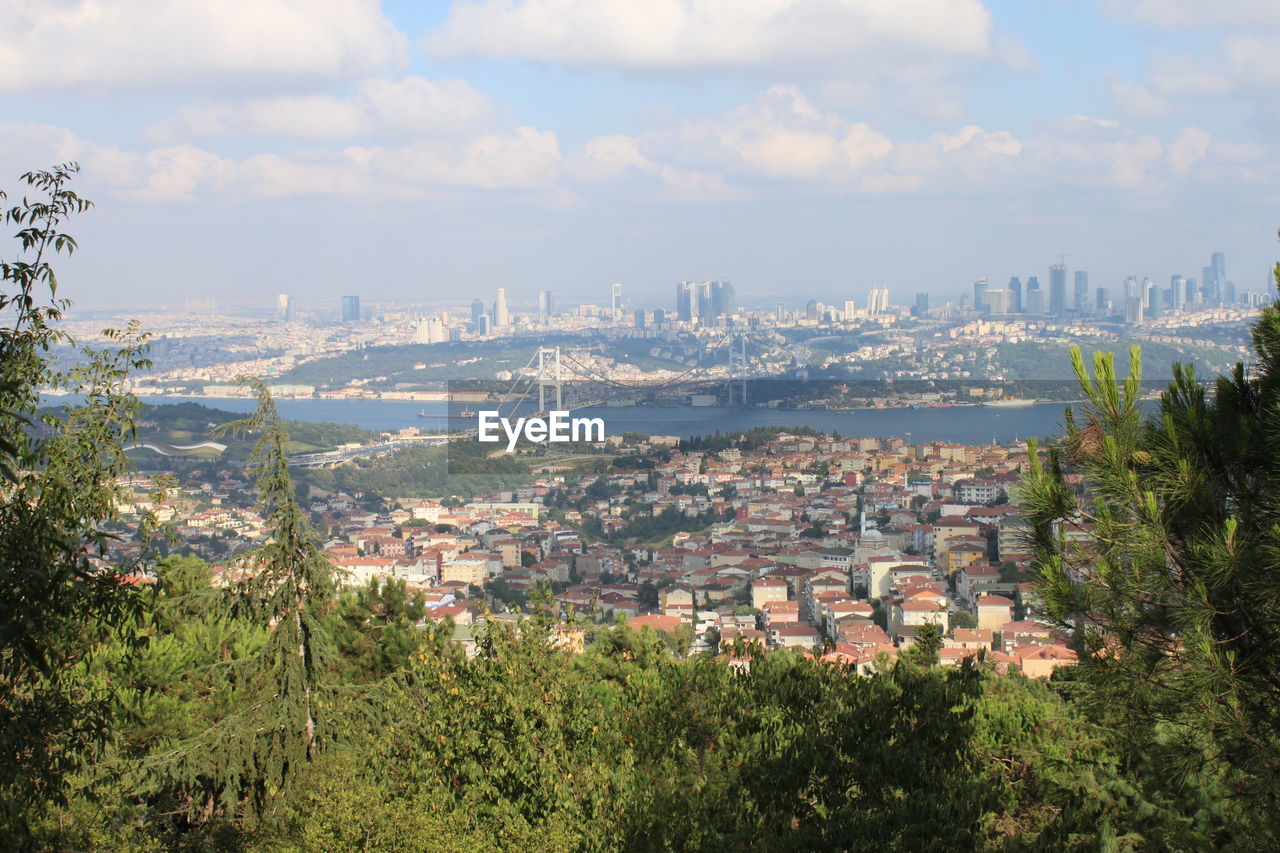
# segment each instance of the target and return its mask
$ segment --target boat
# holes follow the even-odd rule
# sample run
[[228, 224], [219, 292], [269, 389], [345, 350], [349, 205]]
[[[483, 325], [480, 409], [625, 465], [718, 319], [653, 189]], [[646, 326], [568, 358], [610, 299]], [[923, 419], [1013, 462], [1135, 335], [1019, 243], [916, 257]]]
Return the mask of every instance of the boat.
[[983, 405], [993, 407], [1020, 407], [1034, 405], [1036, 401], [1031, 399], [1013, 398], [1007, 398], [999, 400], [984, 401]]
[[433, 413], [422, 411], [418, 413], [418, 418], [431, 419], [461, 419], [475, 417], [477, 413], [471, 410], [465, 410], [457, 414], [448, 413]]

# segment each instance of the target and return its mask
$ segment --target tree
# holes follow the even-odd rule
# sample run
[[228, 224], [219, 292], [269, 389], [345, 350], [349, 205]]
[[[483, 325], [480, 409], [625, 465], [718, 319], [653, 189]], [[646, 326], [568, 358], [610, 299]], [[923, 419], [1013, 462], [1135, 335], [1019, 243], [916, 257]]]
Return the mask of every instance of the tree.
[[257, 436], [249, 464], [257, 484], [259, 509], [271, 532], [267, 541], [238, 560], [243, 576], [235, 588], [236, 613], [269, 629], [266, 641], [258, 653], [235, 661], [235, 669], [257, 688], [255, 699], [174, 749], [153, 757], [148, 765], [154, 780], [187, 804], [187, 819], [196, 824], [214, 819], [251, 820], [260, 815], [271, 792], [287, 789], [301, 770], [334, 738], [321, 707], [328, 691], [333, 642], [322, 612], [331, 606], [336, 590], [333, 565], [323, 556], [305, 511], [298, 503], [287, 467], [288, 435], [263, 382], [246, 377], [257, 396], [257, 410], [251, 417], [222, 426], [220, 433], [249, 433]]
[[[18, 228], [19, 251], [13, 260], [0, 260], [0, 310], [8, 323], [0, 331], [0, 564], [0, 788], [0, 839], [13, 849], [29, 844], [28, 808], [42, 800], [62, 801], [68, 775], [87, 763], [106, 739], [115, 698], [109, 686], [85, 677], [84, 664], [112, 638], [131, 640], [139, 605], [131, 566], [117, 562], [110, 553], [114, 538], [103, 527], [117, 517], [117, 478], [131, 469], [122, 444], [132, 435], [140, 404], [124, 387], [129, 371], [146, 367], [145, 339], [134, 326], [106, 335], [121, 346], [116, 350], [79, 349], [81, 363], [66, 370], [55, 366], [53, 347], [75, 344], [57, 325], [70, 302], [57, 296], [58, 280], [51, 264], [54, 255], [74, 252], [77, 242], [61, 230], [68, 217], [87, 211], [92, 205], [67, 187], [78, 166], [69, 164], [21, 176], [33, 196], [3, 211], [3, 223]], [[83, 402], [37, 418], [41, 390], [52, 386], [82, 395]]]
[[[1257, 362], [1220, 377], [1210, 393], [1189, 368], [1175, 364], [1173, 379], [1153, 415], [1145, 415], [1139, 401], [1140, 353], [1131, 349], [1129, 377], [1119, 383], [1109, 353], [1095, 356], [1091, 378], [1079, 350], [1072, 350], [1073, 367], [1087, 398], [1082, 411], [1068, 418], [1066, 438], [1042, 459], [1033, 445], [1021, 496], [1034, 527], [1035, 568], [1045, 612], [1063, 626], [1076, 630], [1083, 646], [1079, 678], [1095, 711], [1119, 728], [1128, 761], [1159, 755], [1166, 766], [1156, 772], [1183, 776], [1208, 761], [1228, 789], [1250, 801], [1253, 815], [1272, 815], [1280, 799], [1280, 665], [1280, 379], [1280, 309], [1274, 303], [1263, 309], [1251, 333]], [[1070, 469], [1082, 472], [1090, 488], [1082, 494], [1066, 478]], [[1092, 541], [1081, 545], [1066, 534], [1081, 529], [1091, 532]], [[1277, 828], [1268, 824], [1272, 845]]]

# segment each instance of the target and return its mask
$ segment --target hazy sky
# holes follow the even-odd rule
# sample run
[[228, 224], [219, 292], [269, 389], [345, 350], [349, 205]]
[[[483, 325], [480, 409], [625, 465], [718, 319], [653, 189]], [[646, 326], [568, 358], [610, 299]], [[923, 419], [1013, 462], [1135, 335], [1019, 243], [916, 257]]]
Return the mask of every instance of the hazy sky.
[[445, 3], [356, 0], [7, 0], [0, 4], [0, 188], [15, 191], [19, 172], [74, 158], [84, 167], [79, 186], [99, 207], [73, 226], [83, 250], [62, 272], [67, 293], [83, 305], [171, 302], [191, 295], [243, 301], [287, 290], [304, 299], [490, 296], [503, 285], [514, 307], [531, 302], [540, 287], [606, 302], [609, 282], [621, 281], [634, 301], [666, 305], [678, 278], [729, 277], [744, 300], [864, 299], [869, 286], [887, 286], [898, 303], [918, 289], [954, 295], [977, 277], [1041, 276], [1059, 254], [1113, 291], [1125, 275], [1198, 275], [1212, 250], [1226, 251], [1229, 276], [1242, 288], [1262, 289], [1280, 225], [1280, 3], [1275, 0], [1038, 0], [473, 0]]

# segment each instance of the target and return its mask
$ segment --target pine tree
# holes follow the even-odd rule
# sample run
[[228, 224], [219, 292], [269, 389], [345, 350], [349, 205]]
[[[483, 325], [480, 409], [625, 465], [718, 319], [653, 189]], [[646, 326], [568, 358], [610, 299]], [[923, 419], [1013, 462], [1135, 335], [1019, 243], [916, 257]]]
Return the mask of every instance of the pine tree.
[[260, 816], [272, 794], [287, 789], [304, 766], [313, 761], [331, 739], [328, 723], [333, 702], [330, 658], [334, 644], [324, 618], [335, 599], [335, 568], [323, 555], [306, 513], [298, 502], [288, 470], [289, 437], [267, 389], [258, 379], [246, 378], [257, 394], [257, 410], [252, 417], [223, 426], [223, 433], [249, 433], [257, 436], [249, 464], [257, 485], [259, 507], [271, 532], [267, 542], [236, 560], [241, 578], [235, 582], [233, 601], [236, 614], [270, 629], [261, 653], [237, 662], [232, 673], [252, 684], [255, 698], [238, 712], [214, 724], [199, 735], [153, 757], [147, 766], [155, 786], [185, 806], [184, 820], [197, 824], [216, 819], [250, 822]]
[[[1048, 616], [1078, 633], [1084, 653], [1080, 674], [1097, 713], [1113, 723], [1131, 766], [1164, 754], [1166, 772], [1175, 780], [1197, 771], [1206, 762], [1217, 768], [1228, 790], [1243, 798], [1256, 815], [1273, 814], [1280, 797], [1280, 629], [1280, 305], [1265, 306], [1251, 332], [1257, 362], [1238, 366], [1208, 390], [1188, 367], [1178, 366], [1155, 414], [1145, 414], [1139, 400], [1140, 361], [1137, 349], [1132, 350], [1130, 376], [1120, 385], [1108, 354], [1096, 355], [1091, 378], [1077, 349], [1072, 363], [1087, 400], [1080, 415], [1068, 417], [1065, 442], [1049, 448], [1044, 462], [1032, 446], [1030, 471], [1020, 495], [1033, 523], [1040, 593]], [[1073, 470], [1085, 475], [1081, 490], [1067, 480]], [[1084, 544], [1073, 543], [1073, 529], [1092, 534]]]

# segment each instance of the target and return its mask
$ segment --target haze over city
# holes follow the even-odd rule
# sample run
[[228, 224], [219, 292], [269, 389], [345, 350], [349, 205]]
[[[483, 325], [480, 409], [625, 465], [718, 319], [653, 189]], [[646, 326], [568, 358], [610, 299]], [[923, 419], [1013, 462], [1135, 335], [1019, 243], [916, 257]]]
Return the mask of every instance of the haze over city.
[[887, 287], [903, 305], [917, 289], [957, 300], [979, 278], [1041, 277], [1064, 254], [1069, 270], [1088, 269], [1090, 286], [1122, 290], [1125, 277], [1197, 276], [1211, 252], [1224, 252], [1237, 288], [1263, 290], [1274, 248], [1277, 67], [1267, 47], [1280, 32], [1274, 3], [1159, 0], [1037, 4], [933, 0], [878, 6], [852, 2], [712, 3], [543, 0], [419, 4], [349, 1], [211, 3], [134, 1], [109, 4], [16, 2], [1, 8], [0, 97], [9, 118], [0, 137], [0, 184], [12, 192], [18, 173], [68, 159], [82, 163], [78, 189], [99, 207], [74, 225], [84, 251], [60, 270], [67, 292], [81, 307], [171, 304], [184, 299], [265, 300], [278, 291], [328, 302], [357, 291], [369, 299], [442, 299], [505, 288], [514, 305], [533, 306], [538, 290], [553, 289], [566, 300], [599, 301], [611, 282], [623, 282], [634, 305], [667, 306], [679, 280], [732, 279], [741, 304], [768, 306], [780, 295], [860, 303], [872, 287]]

